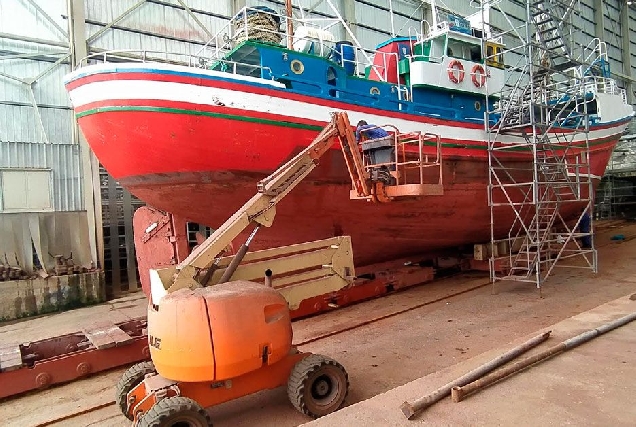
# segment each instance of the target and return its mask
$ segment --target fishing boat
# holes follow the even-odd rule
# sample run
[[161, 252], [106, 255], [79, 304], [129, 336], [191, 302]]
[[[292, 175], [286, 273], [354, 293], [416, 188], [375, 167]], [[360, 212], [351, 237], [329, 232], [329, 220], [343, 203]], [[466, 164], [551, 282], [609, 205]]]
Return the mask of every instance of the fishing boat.
[[[424, 151], [439, 165], [439, 193], [395, 203], [368, 203], [351, 197], [351, 179], [337, 146], [324, 156], [319, 167], [279, 205], [275, 225], [260, 232], [253, 247], [270, 247], [342, 235], [352, 236], [356, 265], [362, 266], [393, 259], [433, 253], [471, 243], [490, 240], [490, 211], [488, 207], [488, 129], [498, 118], [483, 114], [498, 102], [497, 95], [505, 84], [504, 44], [488, 38], [465, 19], [451, 15], [432, 24], [429, 29], [390, 38], [370, 51], [362, 48], [345, 25], [335, 32], [333, 24], [320, 26], [309, 20], [293, 20], [264, 7], [247, 7], [237, 14], [201, 52], [184, 60], [179, 55], [143, 53], [143, 61], [99, 63], [95, 56], [64, 80], [81, 129], [96, 157], [119, 183], [149, 205], [211, 227], [218, 226], [256, 192], [255, 183], [308, 145], [337, 110], [346, 111], [353, 125], [361, 120], [377, 125], [391, 125], [403, 132], [418, 132], [440, 136], [424, 145]], [[601, 178], [613, 149], [631, 119], [634, 111], [603, 65], [601, 74], [582, 70], [574, 77], [584, 84], [591, 126], [579, 142], [582, 147], [589, 143], [591, 173]], [[495, 220], [495, 234], [505, 235], [515, 214], [502, 212]], [[532, 161], [530, 148], [509, 154], [522, 165]], [[519, 142], [520, 135], [500, 135], [501, 144]], [[117, 53], [101, 54], [111, 61]], [[564, 119], [557, 127], [573, 126]]]

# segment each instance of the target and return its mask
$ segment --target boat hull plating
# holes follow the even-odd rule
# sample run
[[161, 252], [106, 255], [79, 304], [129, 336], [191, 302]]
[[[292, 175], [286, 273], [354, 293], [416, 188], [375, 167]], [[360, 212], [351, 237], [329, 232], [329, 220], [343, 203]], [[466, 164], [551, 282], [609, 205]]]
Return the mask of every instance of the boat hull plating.
[[[92, 74], [86, 72], [67, 83], [82, 131], [97, 157], [116, 180], [149, 205], [212, 227], [219, 225], [255, 193], [257, 182], [311, 142], [329, 119], [329, 111], [347, 110], [353, 123], [362, 118], [377, 124], [396, 124], [401, 131], [419, 130], [441, 134], [442, 138], [444, 195], [386, 204], [376, 204], [349, 199], [350, 181], [341, 155], [335, 148], [321, 160], [321, 165], [277, 207], [277, 220], [272, 228], [260, 231], [254, 248], [270, 247], [342, 235], [351, 235], [358, 266], [490, 240], [490, 211], [487, 200], [488, 154], [482, 125], [441, 121], [429, 117], [384, 111], [376, 108], [315, 99], [316, 104], [310, 104], [304, 95], [290, 96], [276, 86], [260, 87], [251, 83], [218, 81], [214, 84], [200, 79], [157, 74], [149, 77], [116, 72]], [[602, 176], [614, 146], [627, 123], [628, 118], [592, 128], [590, 133], [592, 174]], [[501, 209], [495, 220], [497, 233], [502, 237], [508, 233], [513, 216], [512, 210]], [[513, 154], [520, 166], [531, 167], [531, 153], [527, 150]], [[576, 205], [571, 203], [573, 211], [563, 214], [578, 214]]]

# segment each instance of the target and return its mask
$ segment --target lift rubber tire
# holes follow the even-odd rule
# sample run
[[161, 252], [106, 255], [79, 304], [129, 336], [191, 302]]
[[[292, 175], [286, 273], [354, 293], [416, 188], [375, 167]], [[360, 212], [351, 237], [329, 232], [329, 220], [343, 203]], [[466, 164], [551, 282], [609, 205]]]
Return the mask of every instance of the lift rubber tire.
[[124, 372], [116, 386], [116, 398], [115, 400], [123, 415], [127, 417], [128, 419], [133, 420], [133, 416], [127, 413], [127, 409], [128, 405], [127, 400], [127, 394], [140, 383], [142, 382], [146, 375], [156, 373], [155, 365], [150, 361], [145, 361], [134, 365]]
[[165, 398], [156, 403], [148, 412], [141, 416], [137, 427], [212, 427], [212, 423], [210, 418], [206, 411], [195, 401], [186, 397], [177, 396]]
[[322, 355], [312, 354], [297, 363], [293, 369], [289, 378], [287, 391], [290, 401], [297, 410], [314, 418], [321, 417], [337, 410], [342, 406], [349, 390], [349, 384], [348, 375], [344, 367], [334, 360]]

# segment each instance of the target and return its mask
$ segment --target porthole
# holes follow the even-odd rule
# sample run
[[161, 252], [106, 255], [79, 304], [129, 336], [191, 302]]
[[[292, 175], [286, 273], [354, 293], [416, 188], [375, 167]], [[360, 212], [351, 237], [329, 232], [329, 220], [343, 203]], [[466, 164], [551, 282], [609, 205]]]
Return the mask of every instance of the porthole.
[[302, 74], [304, 70], [304, 66], [302, 62], [298, 60], [292, 60], [290, 64], [291, 70], [296, 74]]
[[481, 109], [481, 105], [480, 101], [475, 101], [474, 107], [476, 111], [480, 111]]
[[378, 95], [380, 94], [380, 90], [376, 87], [372, 87], [370, 90], [370, 94], [374, 95]]

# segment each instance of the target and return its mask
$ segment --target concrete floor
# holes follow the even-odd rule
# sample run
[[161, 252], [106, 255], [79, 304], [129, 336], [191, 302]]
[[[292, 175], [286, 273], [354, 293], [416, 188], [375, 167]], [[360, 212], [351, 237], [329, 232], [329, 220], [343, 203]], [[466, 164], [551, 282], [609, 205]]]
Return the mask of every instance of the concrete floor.
[[[532, 285], [510, 284], [499, 286], [500, 293], [492, 296], [490, 286], [480, 287], [454, 297], [436, 302], [305, 345], [300, 349], [328, 355], [340, 361], [349, 371], [352, 387], [346, 404], [353, 405], [418, 379], [430, 381], [412, 389], [412, 395], [396, 397], [399, 402], [426, 393], [455, 373], [463, 373], [469, 360], [477, 363], [486, 352], [498, 353], [502, 344], [513, 342], [563, 320], [636, 291], [636, 265], [632, 261], [636, 252], [636, 224], [606, 224], [597, 233], [600, 269], [598, 276], [584, 270], [559, 270], [545, 286], [541, 300]], [[5, 425], [36, 426], [113, 400], [113, 386], [123, 370], [117, 370], [84, 380], [7, 401], [0, 405], [0, 417]], [[411, 307], [487, 283], [487, 274], [462, 276], [439, 281], [310, 319], [294, 322], [295, 342], [301, 342], [368, 321], [377, 317]], [[33, 340], [81, 329], [82, 322], [106, 316], [114, 320], [139, 315], [145, 311], [143, 297], [133, 296], [110, 304], [22, 322], [0, 328], [0, 341]], [[261, 426], [297, 426], [309, 420], [294, 410], [287, 400], [285, 390], [279, 389], [264, 392], [210, 409], [215, 426], [248, 426], [257, 422]], [[50, 425], [76, 425], [125, 426], [127, 422], [112, 405], [105, 408]], [[473, 415], [484, 424], [516, 424], [519, 418], [490, 418], [486, 409], [474, 408], [460, 420], [451, 417], [455, 411], [433, 417], [423, 417], [420, 421], [438, 425], [472, 423]], [[567, 395], [558, 388], [547, 388], [536, 397], [529, 388], [524, 399], [530, 408], [542, 402], [566, 400]], [[452, 407], [466, 406], [534, 371], [533, 369]], [[386, 425], [373, 419], [364, 419], [363, 424], [335, 422], [329, 425]], [[577, 354], [573, 352], [547, 363], [564, 363]], [[587, 423], [605, 421], [602, 412], [595, 411], [597, 418], [587, 417]], [[618, 233], [626, 235], [626, 242], [612, 242], [609, 237]], [[580, 370], [572, 365], [563, 371], [566, 378]], [[621, 354], [621, 349], [611, 342], [612, 353]], [[345, 409], [332, 416], [346, 416], [350, 411]], [[620, 362], [607, 358], [610, 367]], [[592, 367], [601, 363], [584, 361]], [[622, 424], [617, 418], [609, 424]], [[556, 343], [562, 337], [550, 339]]]
[[[315, 421], [303, 425], [308, 427], [331, 426], [391, 426], [436, 425], [471, 426], [502, 425], [527, 426], [547, 425], [632, 426], [636, 424], [636, 406], [633, 401], [636, 393], [636, 323], [633, 322], [502, 381], [457, 403], [453, 403], [449, 397], [425, 410], [413, 420], [407, 420], [398, 407], [404, 402], [411, 401], [428, 394], [503, 353], [511, 347], [506, 346], [490, 351], [341, 410]], [[528, 354], [529, 356], [569, 338], [636, 311], [636, 301], [624, 297], [562, 321], [545, 329], [552, 330], [551, 338]], [[513, 344], [519, 344], [525, 340], [519, 339]]]

